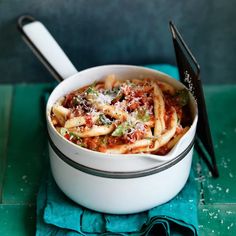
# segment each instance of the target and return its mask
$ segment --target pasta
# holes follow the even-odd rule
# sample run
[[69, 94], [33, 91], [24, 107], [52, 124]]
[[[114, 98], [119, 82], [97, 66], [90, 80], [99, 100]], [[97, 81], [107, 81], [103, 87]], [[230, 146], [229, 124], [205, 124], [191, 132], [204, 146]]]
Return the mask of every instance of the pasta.
[[173, 147], [188, 130], [192, 121], [188, 105], [189, 95], [187, 90], [183, 89], [179, 90], [167, 83], [148, 78], [143, 79], [117, 80], [115, 74], [107, 76], [104, 81], [95, 82], [91, 85], [80, 88], [66, 95], [55, 103], [51, 111], [51, 120], [56, 129], [63, 137], [80, 146], [92, 150], [112, 154], [145, 153], [164, 155], [170, 151]]

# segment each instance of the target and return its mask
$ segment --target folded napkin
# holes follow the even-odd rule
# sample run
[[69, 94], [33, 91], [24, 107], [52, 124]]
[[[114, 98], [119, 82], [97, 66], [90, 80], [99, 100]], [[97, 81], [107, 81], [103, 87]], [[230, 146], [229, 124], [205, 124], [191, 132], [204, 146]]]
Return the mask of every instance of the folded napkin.
[[[37, 217], [36, 236], [43, 236], [51, 235], [59, 236], [70, 236], [87, 235], [91, 236], [100, 235], [121, 235], [125, 236], [131, 235], [133, 236], [146, 235], [150, 236], [155, 235], [185, 235], [189, 236], [198, 234], [197, 229], [198, 229], [197, 212], [198, 196], [196, 184], [193, 171], [192, 170], [187, 183], [181, 192], [173, 199], [167, 203], [144, 212], [127, 215], [115, 215], [99, 213], [83, 207], [75, 203], [64, 195], [55, 183], [51, 173], [44, 177], [37, 198]], [[164, 65], [160, 66], [151, 66], [148, 67], [161, 70], [176, 78], [178, 75], [177, 69], [174, 67]]]
[[135, 236], [142, 235], [184, 235], [188, 236], [193, 235], [197, 235], [197, 228], [198, 224], [197, 219], [197, 188], [193, 173], [191, 173], [187, 183], [182, 191], [173, 199], [167, 203], [144, 212], [127, 215], [118, 215], [104, 214], [93, 211], [83, 207], [75, 203], [63, 194], [54, 181], [50, 172], [47, 177], [45, 177], [40, 188], [37, 199], [37, 229], [36, 236], [42, 236], [51, 235], [59, 236], [98, 235], [131, 235]]

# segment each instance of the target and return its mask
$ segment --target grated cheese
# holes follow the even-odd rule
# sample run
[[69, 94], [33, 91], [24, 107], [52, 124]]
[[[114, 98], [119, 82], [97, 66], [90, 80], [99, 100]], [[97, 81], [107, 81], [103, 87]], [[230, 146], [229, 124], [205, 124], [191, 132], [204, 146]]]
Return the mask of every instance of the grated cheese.
[[98, 95], [97, 95], [95, 100], [97, 100], [95, 101], [101, 104], [111, 104], [111, 102], [114, 98], [115, 97], [108, 94], [98, 93]]

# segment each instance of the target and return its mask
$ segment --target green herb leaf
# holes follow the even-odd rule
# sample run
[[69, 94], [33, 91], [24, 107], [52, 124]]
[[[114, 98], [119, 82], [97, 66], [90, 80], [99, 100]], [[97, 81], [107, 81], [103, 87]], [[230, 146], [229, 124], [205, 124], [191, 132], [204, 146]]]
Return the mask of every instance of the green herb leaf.
[[118, 95], [120, 92], [121, 91], [120, 87], [113, 87], [110, 91], [111, 94]]
[[183, 107], [184, 106], [188, 104], [189, 100], [189, 93], [187, 89], [181, 89], [183, 90], [178, 90], [175, 95], [177, 100], [178, 104]]
[[111, 103], [113, 103], [113, 104], [119, 101], [119, 99], [120, 101], [123, 96], [123, 93], [119, 93], [114, 99], [112, 99]]
[[149, 111], [147, 111], [143, 109], [142, 110], [138, 110], [137, 116], [137, 120], [138, 119], [143, 122], [148, 122], [150, 120], [150, 116], [148, 112]]
[[107, 95], [111, 96], [113, 98], [111, 102], [114, 103], [118, 101], [122, 98], [123, 94], [120, 88], [121, 87], [115, 87], [111, 89], [109, 89], [104, 91], [104, 94]]
[[121, 125], [118, 125], [111, 135], [114, 136], [118, 137], [122, 136], [125, 132], [125, 128], [123, 124], [119, 124]]
[[73, 105], [76, 106], [79, 104], [79, 101], [77, 97], [74, 97], [72, 101]]
[[134, 85], [136, 84], [130, 81], [131, 80], [126, 80], [126, 84], [132, 87], [136, 86]]
[[143, 123], [144, 122], [148, 122], [150, 120], [150, 116], [148, 112], [146, 112], [142, 118]]
[[134, 124], [132, 124], [126, 121], [127, 122], [124, 122], [116, 127], [116, 128], [111, 135], [114, 136], [115, 136], [119, 137], [125, 134], [131, 129], [134, 127]]
[[103, 145], [107, 145], [108, 139], [107, 141], [107, 136], [104, 136], [100, 137], [100, 140]]
[[87, 94], [93, 94], [97, 95], [98, 93], [93, 87], [89, 87], [86, 91]]
[[97, 81], [94, 81], [93, 84], [91, 84], [85, 92], [88, 94], [93, 94], [98, 95], [98, 93], [95, 88], [95, 87], [97, 83]]
[[113, 124], [112, 123], [112, 121], [107, 118], [104, 114], [100, 114], [99, 116], [99, 120], [102, 124], [107, 125]]
[[86, 146], [83, 142], [79, 140], [80, 142], [76, 144], [81, 147], [86, 147]]

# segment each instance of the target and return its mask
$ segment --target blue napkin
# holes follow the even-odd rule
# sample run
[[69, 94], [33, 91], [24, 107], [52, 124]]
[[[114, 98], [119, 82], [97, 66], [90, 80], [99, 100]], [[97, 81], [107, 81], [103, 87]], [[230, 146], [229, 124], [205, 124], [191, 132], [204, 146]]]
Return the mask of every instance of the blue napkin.
[[[70, 236], [87, 235], [91, 236], [104, 235], [114, 235], [133, 236], [146, 235], [150, 236], [155, 235], [188, 235], [198, 235], [197, 229], [198, 229], [197, 211], [198, 199], [197, 186], [194, 177], [193, 171], [192, 170], [187, 183], [181, 192], [173, 199], [167, 203], [144, 212], [127, 215], [112, 215], [99, 213], [85, 208], [75, 203], [66, 197], [57, 186], [50, 173], [43, 179], [37, 198], [37, 219], [36, 236], [43, 236], [50, 235], [55, 236]], [[171, 75], [173, 77], [178, 78], [178, 72], [176, 68], [168, 65], [149, 65], [148, 67], [160, 70]]]
[[89, 235], [93, 236], [98, 235], [131, 235], [135, 236], [144, 235], [184, 235], [188, 236], [193, 235], [197, 235], [197, 229], [198, 225], [197, 216], [197, 188], [193, 173], [192, 171], [189, 178], [183, 190], [173, 199], [167, 203], [144, 212], [127, 215], [112, 215], [99, 213], [85, 208], [75, 203], [66, 197], [57, 186], [50, 172], [48, 175], [42, 182], [37, 199], [37, 227], [36, 236], [44, 236], [48, 235], [57, 236], [70, 236]]

